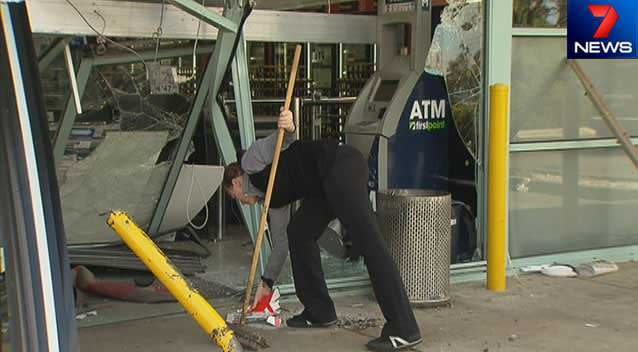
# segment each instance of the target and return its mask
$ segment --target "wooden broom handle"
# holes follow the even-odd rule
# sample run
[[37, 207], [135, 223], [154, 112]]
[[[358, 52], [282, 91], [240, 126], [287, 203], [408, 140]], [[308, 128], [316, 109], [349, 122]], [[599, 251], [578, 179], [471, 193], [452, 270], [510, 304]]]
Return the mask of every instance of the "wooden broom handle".
[[[255, 244], [254, 252], [252, 258], [252, 262], [247, 284], [245, 298], [243, 306], [240, 324], [244, 324], [246, 319], [246, 315], [251, 306], [252, 291], [258, 263], [261, 252], [262, 243], [267, 223], [267, 218], [279, 161], [280, 154], [284, 140], [285, 132], [281, 127], [278, 131], [278, 136], [270, 172], [269, 179], [265, 196], [261, 218], [259, 229]], [[289, 110], [291, 105], [295, 82], [302, 49], [301, 45], [297, 45], [295, 51], [292, 67], [288, 84], [286, 97], [284, 107], [284, 111]]]

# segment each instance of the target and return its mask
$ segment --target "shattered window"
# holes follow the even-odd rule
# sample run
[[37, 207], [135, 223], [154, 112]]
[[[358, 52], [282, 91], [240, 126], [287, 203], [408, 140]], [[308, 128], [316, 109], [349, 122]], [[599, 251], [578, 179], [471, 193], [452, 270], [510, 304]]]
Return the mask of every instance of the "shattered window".
[[515, 0], [513, 11], [513, 27], [542, 28], [565, 28], [567, 24], [567, 0]]
[[[167, 59], [150, 60], [127, 63], [94, 66], [91, 72], [81, 100], [82, 111], [75, 120], [65, 148], [64, 155], [57, 165], [57, 173], [67, 239], [70, 244], [87, 244], [119, 242], [117, 235], [106, 226], [104, 214], [113, 209], [126, 210], [142, 228], [148, 226], [170, 169], [184, 125], [187, 119], [197, 79], [192, 63], [192, 55]], [[155, 41], [136, 41], [129, 44], [141, 52], [154, 50]], [[109, 47], [103, 55], [117, 57], [129, 54]], [[182, 43], [182, 47], [191, 48], [192, 44]], [[173, 47], [181, 45], [176, 42], [167, 44]], [[189, 155], [197, 149], [191, 147]]]
[[441, 23], [436, 27], [426, 63], [426, 70], [431, 73], [444, 75], [446, 82], [455, 121], [461, 137], [472, 154], [476, 157], [476, 125], [479, 120], [482, 86], [482, 44], [483, 40], [482, 25], [482, 2], [469, 0], [452, 0], [443, 11], [441, 17]]

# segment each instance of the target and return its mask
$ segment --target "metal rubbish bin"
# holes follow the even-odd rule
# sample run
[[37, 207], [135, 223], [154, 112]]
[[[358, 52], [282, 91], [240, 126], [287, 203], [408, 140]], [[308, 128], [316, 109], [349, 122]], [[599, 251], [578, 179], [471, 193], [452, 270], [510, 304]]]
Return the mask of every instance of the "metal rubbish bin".
[[449, 193], [436, 191], [401, 189], [391, 189], [377, 193], [377, 214], [383, 235], [404, 281], [409, 299], [412, 304], [422, 306], [437, 306], [447, 304], [450, 299], [451, 208], [451, 197]]

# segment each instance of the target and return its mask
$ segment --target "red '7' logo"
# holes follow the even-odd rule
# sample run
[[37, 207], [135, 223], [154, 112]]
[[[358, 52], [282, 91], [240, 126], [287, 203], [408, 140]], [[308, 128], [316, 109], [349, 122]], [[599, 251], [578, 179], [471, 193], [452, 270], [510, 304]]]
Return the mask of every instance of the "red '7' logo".
[[589, 5], [589, 10], [595, 18], [603, 18], [602, 22], [597, 30], [594, 35], [594, 39], [604, 39], [608, 38], [611, 31], [614, 27], [619, 18], [619, 16], [613, 6], [609, 5]]

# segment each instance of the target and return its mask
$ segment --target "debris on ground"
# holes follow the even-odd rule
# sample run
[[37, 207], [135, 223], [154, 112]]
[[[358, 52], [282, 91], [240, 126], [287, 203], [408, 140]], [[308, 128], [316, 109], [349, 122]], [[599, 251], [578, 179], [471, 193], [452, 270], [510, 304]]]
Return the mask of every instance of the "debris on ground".
[[[247, 323], [265, 323], [276, 328], [280, 328], [282, 324], [281, 309], [279, 301], [280, 299], [280, 295], [279, 291], [276, 287], [270, 294], [263, 297], [245, 316]], [[226, 321], [231, 323], [238, 324], [240, 323], [242, 316], [242, 308], [238, 309], [238, 310], [228, 313], [226, 317]]]
[[[99, 278], [87, 268], [81, 265], [72, 268], [72, 278], [75, 289], [83, 293], [118, 300], [141, 303], [154, 303], [173, 302], [175, 299], [161, 283], [150, 280], [150, 282], [143, 282], [147, 286], [138, 286], [134, 279], [127, 278], [111, 279], [107, 279]], [[75, 306], [81, 306], [85, 297], [79, 294]]]
[[519, 268], [519, 271], [523, 273], [539, 273], [544, 269], [548, 268], [552, 265], [548, 264], [544, 264], [542, 265], [536, 265], [524, 266]]
[[587, 327], [592, 328], [596, 328], [600, 326], [601, 325], [597, 324], [588, 323], [584, 325]]
[[614, 263], [604, 260], [600, 260], [580, 265], [576, 269], [580, 277], [593, 277], [615, 272], [619, 270], [618, 266]]
[[554, 277], [577, 277], [578, 273], [573, 266], [565, 264], [555, 264], [541, 270], [541, 273], [547, 276]]
[[547, 276], [558, 277], [593, 277], [615, 272], [619, 270], [619, 268], [615, 263], [604, 260], [598, 260], [592, 262], [583, 264], [576, 267], [566, 264], [549, 264], [521, 267], [519, 270], [524, 273], [541, 273]]
[[[135, 276], [124, 274], [117, 278], [99, 278], [87, 268], [83, 266], [75, 266], [72, 271], [74, 286], [78, 292], [124, 301], [140, 303], [152, 303], [175, 302], [175, 298], [170, 293], [162, 284], [151, 275]], [[195, 289], [208, 299], [214, 299], [232, 297], [241, 294], [242, 291], [234, 289], [217, 282], [197, 277], [191, 277], [187, 279], [191, 285]], [[79, 307], [83, 305], [84, 296], [79, 295], [76, 303]]]
[[76, 320], [83, 320], [91, 316], [97, 316], [98, 314], [96, 310], [92, 310], [86, 312], [80, 313], [76, 315]]
[[519, 335], [513, 334], [509, 336], [508, 339], [510, 342], [514, 342], [514, 341], [518, 340], [519, 337], [517, 336]]
[[340, 328], [350, 330], [364, 330], [370, 328], [378, 327], [382, 325], [382, 320], [376, 317], [368, 315], [362, 314], [356, 315], [345, 315], [338, 318], [337, 325]]
[[267, 341], [264, 337], [256, 333], [245, 327], [243, 327], [237, 324], [228, 323], [228, 327], [234, 332], [234, 335], [240, 343], [244, 349], [252, 351], [256, 351], [262, 348], [269, 348], [270, 346]]
[[197, 277], [191, 277], [187, 279], [191, 283], [192, 287], [205, 297], [209, 299], [216, 298], [221, 298], [237, 296], [243, 292], [241, 290], [237, 290], [222, 284], [218, 282]]

